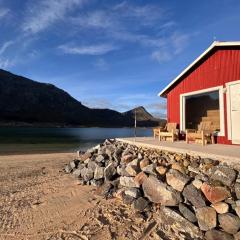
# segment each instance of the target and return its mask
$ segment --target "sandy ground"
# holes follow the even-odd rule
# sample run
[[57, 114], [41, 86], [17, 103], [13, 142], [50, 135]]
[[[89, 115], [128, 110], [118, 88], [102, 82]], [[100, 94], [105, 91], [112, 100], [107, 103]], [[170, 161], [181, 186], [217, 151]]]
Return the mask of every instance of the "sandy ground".
[[70, 175], [65, 174], [62, 169], [65, 164], [74, 158], [74, 155], [70, 153], [56, 153], [54, 154], [34, 154], [22, 155], [0, 156], [0, 239], [8, 240], [29, 239], [39, 240], [46, 239], [52, 240], [73, 239], [105, 239], [138, 239], [142, 234], [143, 228], [147, 226], [146, 216], [139, 215], [117, 200], [105, 200], [93, 187], [87, 186], [80, 186], [77, 180]]

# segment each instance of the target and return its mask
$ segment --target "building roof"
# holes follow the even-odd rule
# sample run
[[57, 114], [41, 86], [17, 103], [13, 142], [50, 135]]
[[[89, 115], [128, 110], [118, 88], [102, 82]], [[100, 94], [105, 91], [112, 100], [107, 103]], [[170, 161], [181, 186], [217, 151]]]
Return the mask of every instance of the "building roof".
[[189, 71], [201, 60], [209, 53], [215, 48], [218, 47], [225, 47], [236, 46], [240, 46], [240, 41], [224, 42], [215, 41], [196, 59], [186, 68], [171, 82], [157, 95], [165, 98], [168, 91], [173, 85], [179, 81], [180, 81], [181, 77], [187, 73]]

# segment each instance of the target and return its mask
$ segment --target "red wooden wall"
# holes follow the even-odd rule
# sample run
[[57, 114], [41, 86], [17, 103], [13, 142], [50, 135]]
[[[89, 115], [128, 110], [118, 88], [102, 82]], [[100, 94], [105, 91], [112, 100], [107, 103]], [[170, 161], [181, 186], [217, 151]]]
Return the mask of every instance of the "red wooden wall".
[[[169, 122], [177, 122], [180, 126], [180, 94], [191, 92], [218, 86], [225, 86], [226, 83], [231, 81], [240, 80], [240, 48], [236, 49], [221, 49], [223, 48], [214, 50], [211, 54], [207, 56], [194, 68], [179, 81], [170, 91], [167, 95], [167, 117]], [[225, 124], [225, 137], [218, 137], [218, 143], [231, 144], [231, 141], [228, 141], [227, 134], [227, 115], [226, 94], [224, 94]]]

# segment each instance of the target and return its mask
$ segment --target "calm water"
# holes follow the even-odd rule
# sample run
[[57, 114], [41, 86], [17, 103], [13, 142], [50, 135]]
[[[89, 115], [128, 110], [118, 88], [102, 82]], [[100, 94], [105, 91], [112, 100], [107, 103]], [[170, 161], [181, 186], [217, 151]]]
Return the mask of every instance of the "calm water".
[[[11, 153], [53, 152], [70, 151], [74, 151], [79, 149], [84, 150], [90, 147], [102, 142], [105, 138], [128, 137], [134, 137], [134, 129], [130, 128], [0, 128], [0, 154]], [[150, 136], [152, 132], [151, 128], [137, 128], [137, 136]]]

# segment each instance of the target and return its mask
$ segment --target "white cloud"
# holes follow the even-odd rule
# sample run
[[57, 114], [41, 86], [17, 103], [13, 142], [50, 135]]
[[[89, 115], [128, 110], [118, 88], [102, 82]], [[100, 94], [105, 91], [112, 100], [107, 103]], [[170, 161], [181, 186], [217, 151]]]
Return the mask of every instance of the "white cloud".
[[108, 28], [112, 26], [114, 21], [105, 11], [101, 10], [97, 10], [97, 11], [90, 12], [86, 14], [71, 19], [73, 23], [85, 28]]
[[173, 45], [175, 49], [175, 53], [178, 54], [182, 52], [187, 45], [189, 40], [189, 35], [185, 34], [182, 34], [178, 32], [175, 32], [171, 37], [171, 39], [173, 43]]
[[6, 16], [7, 16], [10, 11], [9, 9], [5, 8], [0, 8], [0, 19]]
[[157, 61], [160, 63], [170, 61], [175, 56], [179, 55], [187, 46], [189, 42], [190, 35], [188, 34], [177, 32], [173, 32], [169, 37], [164, 39], [165, 44], [164, 44], [152, 52], [151, 57], [152, 59]]
[[117, 47], [112, 45], [113, 44], [101, 44], [97, 45], [80, 46], [62, 45], [58, 47], [58, 48], [64, 52], [64, 53], [69, 54], [87, 55], [103, 55], [114, 50], [115, 50], [119, 49]]
[[160, 63], [165, 62], [166, 62], [172, 59], [172, 56], [170, 52], [166, 50], [165, 50], [161, 49], [163, 50], [158, 50], [154, 51], [151, 55], [151, 58], [155, 60]]
[[132, 5], [130, 4], [126, 1], [123, 2], [114, 6], [113, 9], [114, 10], [119, 13], [119, 15], [124, 17], [131, 18], [136, 18], [141, 20], [142, 21], [138, 23], [142, 25], [147, 25], [152, 24], [157, 20], [163, 17], [165, 13], [165, 10], [155, 5], [148, 4], [140, 6]]
[[83, 4], [83, 0], [44, 0], [39, 3], [40, 4], [36, 4], [33, 6], [29, 6], [29, 8], [26, 14], [27, 15], [24, 22], [22, 26], [22, 30], [25, 32], [32, 33], [37, 33], [47, 28], [56, 22], [56, 21], [64, 19], [68, 12]]
[[2, 55], [7, 49], [9, 47], [15, 43], [12, 41], [8, 41], [4, 43], [0, 48], [0, 55]]
[[115, 109], [115, 107], [111, 102], [111, 101], [105, 98], [96, 97], [92, 97], [90, 98], [89, 98], [82, 102], [83, 104], [84, 105], [91, 108], [102, 109], [110, 108], [111, 109]]
[[163, 47], [167, 43], [165, 38], [157, 38], [153, 36], [150, 36], [142, 34], [133, 33], [125, 31], [120, 32], [122, 31], [117, 32], [117, 31], [112, 33], [112, 37], [118, 40], [135, 43], [138, 43], [146, 47]]
[[146, 104], [146, 108], [148, 108], [152, 110], [164, 110], [164, 112], [167, 108], [167, 106], [166, 101], [161, 101], [163, 102], [157, 102], [151, 103], [147, 105]]
[[7, 59], [1, 59], [0, 57], [0, 68], [2, 69], [6, 69], [14, 65], [14, 61]]

